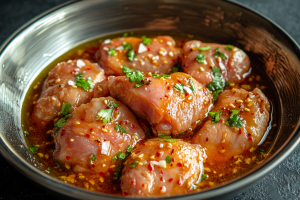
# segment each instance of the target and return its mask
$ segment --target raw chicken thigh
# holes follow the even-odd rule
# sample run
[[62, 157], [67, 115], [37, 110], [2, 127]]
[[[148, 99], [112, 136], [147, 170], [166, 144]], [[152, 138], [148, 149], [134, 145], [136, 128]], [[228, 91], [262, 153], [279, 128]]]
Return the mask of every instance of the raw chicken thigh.
[[196, 189], [196, 184], [200, 183], [203, 170], [203, 161], [206, 157], [204, 150], [200, 145], [191, 144], [177, 139], [170, 139], [156, 138], [147, 140], [141, 145], [134, 150], [128, 159], [124, 164], [125, 166], [122, 173], [121, 180], [121, 187], [123, 195], [128, 196], [166, 196], [183, 194]]
[[205, 122], [205, 123], [198, 133], [197, 132], [191, 143], [200, 144], [207, 149], [206, 152], [208, 157], [208, 161], [217, 162], [222, 162], [227, 160], [236, 155], [243, 153], [251, 148], [256, 148], [258, 143], [260, 142], [267, 129], [269, 119], [270, 105], [268, 100], [262, 92], [257, 88], [250, 92], [243, 89], [237, 89], [233, 88], [232, 90], [225, 90], [219, 97], [215, 106], [210, 113], [210, 119]]
[[[153, 76], [144, 77], [140, 84], [130, 82], [128, 77], [123, 76], [113, 77], [109, 77], [105, 80], [95, 86], [95, 97], [110, 96], [119, 100], [129, 107], [138, 116], [147, 120], [151, 124], [153, 132], [157, 135], [162, 134], [169, 135], [171, 134], [176, 135], [192, 127], [196, 122], [198, 123], [203, 120], [210, 104], [211, 104], [211, 95], [207, 88], [204, 87], [194, 79], [184, 73], [174, 73], [167, 77], [154, 78]], [[143, 85], [137, 88], [136, 87], [142, 84]]]
[[98, 62], [105, 71], [105, 75], [125, 75], [122, 71], [122, 66], [125, 65], [129, 68], [136, 70], [139, 70], [143, 72], [162, 73], [166, 73], [170, 71], [172, 67], [176, 64], [181, 55], [181, 50], [175, 47], [175, 42], [172, 37], [168, 36], [160, 36], [153, 38], [148, 38], [126, 37], [119, 38], [111, 40], [104, 41], [99, 50], [96, 54], [96, 58], [99, 60]]
[[55, 159], [61, 163], [71, 165], [74, 172], [105, 172], [112, 166], [112, 158], [120, 152], [126, 152], [128, 145], [135, 146], [137, 142], [145, 138], [145, 134], [137, 122], [136, 118], [126, 106], [110, 97], [104, 98], [93, 98], [90, 103], [83, 104], [76, 109], [64, 125], [55, 136], [55, 140], [56, 148], [53, 155]]
[[250, 67], [250, 62], [249, 58], [244, 51], [233, 46], [229, 45], [224, 45], [207, 43], [203, 43], [195, 40], [185, 43], [183, 50], [182, 63], [183, 71], [188, 74], [189, 74], [199, 82], [205, 86], [212, 82], [213, 74], [211, 67], [220, 67], [224, 80], [230, 82], [239, 83], [243, 81], [249, 73]]
[[44, 85], [44, 90], [40, 98], [34, 108], [32, 115], [32, 120], [35, 125], [39, 127], [43, 127], [57, 116], [62, 107], [63, 103], [68, 102], [72, 104], [71, 112], [79, 106], [84, 103], [88, 103], [93, 97], [93, 88], [94, 84], [101, 81], [105, 79], [104, 70], [100, 68], [98, 64], [85, 60], [77, 59], [79, 60], [71, 60], [67, 62], [58, 63], [49, 73]]

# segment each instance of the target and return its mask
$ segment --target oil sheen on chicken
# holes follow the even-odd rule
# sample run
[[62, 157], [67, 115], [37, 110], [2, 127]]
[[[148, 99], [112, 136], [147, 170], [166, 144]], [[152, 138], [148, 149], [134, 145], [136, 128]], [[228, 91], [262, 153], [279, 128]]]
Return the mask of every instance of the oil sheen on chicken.
[[203, 171], [203, 161], [206, 157], [204, 150], [201, 146], [181, 141], [178, 139], [168, 139], [156, 138], [147, 140], [141, 145], [136, 148], [125, 163], [121, 178], [121, 187], [123, 195], [128, 196], [167, 196], [186, 193], [196, 189], [196, 185], [200, 182]]
[[[105, 70], [105, 75], [125, 75], [122, 71], [122, 66], [125, 65], [130, 68], [135, 70], [139, 70], [143, 72], [162, 73], [167, 73], [176, 63], [180, 57], [181, 51], [180, 49], [175, 47], [175, 43], [173, 39], [169, 36], [160, 36], [153, 38], [149, 38], [152, 42], [144, 42], [143, 44], [143, 39], [135, 37], [124, 37], [116, 39], [111, 40], [107, 40], [101, 45], [99, 50], [96, 54], [96, 58], [101, 67]], [[127, 55], [132, 52], [131, 56]]]
[[44, 127], [48, 123], [52, 121], [57, 115], [61, 109], [63, 103], [68, 102], [72, 104], [71, 112], [79, 106], [84, 103], [88, 103], [93, 97], [93, 89], [89, 88], [86, 92], [82, 87], [76, 86], [75, 75], [82, 73], [85, 80], [90, 77], [93, 83], [91, 84], [92, 88], [94, 84], [101, 81], [105, 78], [104, 74], [104, 70], [96, 63], [91, 63], [90, 61], [78, 59], [79, 60], [71, 60], [67, 62], [58, 63], [53, 69], [49, 72], [48, 77], [44, 83], [43, 92], [37, 103], [34, 108], [32, 115], [32, 120], [35, 125], [39, 127]]
[[[211, 102], [211, 95], [207, 88], [204, 87], [194, 79], [184, 73], [173, 73], [167, 78], [153, 78], [152, 76], [144, 77], [144, 81], [149, 82], [150, 83], [135, 89], [136, 83], [131, 83], [127, 77], [123, 76], [113, 77], [109, 77], [105, 80], [95, 86], [95, 97], [110, 96], [119, 100], [129, 107], [138, 116], [147, 120], [151, 124], [153, 132], [157, 135], [163, 134], [168, 135], [172, 134], [175, 135], [187, 130], [197, 123], [204, 119], [206, 113]], [[176, 85], [183, 88], [182, 93], [173, 87]], [[194, 92], [190, 89], [192, 81], [194, 84]]]
[[[240, 49], [236, 47], [229, 45], [228, 46], [224, 45], [209, 43], [203, 43], [199, 41], [194, 40], [186, 43], [183, 48], [182, 65], [184, 72], [190, 75], [205, 86], [212, 82], [213, 74], [211, 67], [218, 67], [221, 69], [222, 75], [225, 80], [230, 82], [239, 83], [243, 81], [249, 73], [250, 67], [250, 61], [246, 53]], [[203, 48], [205, 50], [199, 50], [199, 48]]]
[[[207, 120], [203, 126], [193, 138], [192, 143], [200, 144], [207, 149], [206, 152], [208, 157], [207, 161], [212, 162], [221, 162], [229, 159], [233, 156], [238, 155], [250, 150], [252, 148], [257, 148], [257, 145], [261, 140], [267, 129], [269, 118], [270, 105], [268, 100], [262, 92], [257, 88], [250, 92], [243, 89], [235, 89], [229, 90], [225, 90], [219, 97], [215, 106], [210, 112], [216, 112], [221, 111], [220, 121], [216, 123], [212, 123], [212, 119]], [[227, 125], [226, 123], [230, 118], [232, 110], [237, 110], [239, 111], [237, 115], [241, 118], [243, 124], [241, 128]]]
[[[90, 103], [80, 105], [73, 113], [72, 117], [68, 119], [66, 123], [55, 136], [55, 140], [56, 148], [53, 155], [56, 160], [61, 163], [70, 165], [74, 172], [106, 172], [112, 164], [112, 158], [120, 152], [126, 152], [127, 145], [135, 146], [138, 141], [144, 139], [145, 135], [132, 112], [124, 105], [110, 97], [104, 98], [93, 98]], [[98, 113], [101, 110], [105, 110], [109, 109], [112, 101], [120, 106], [111, 108], [112, 114], [112, 119], [110, 122], [104, 123], [103, 119], [99, 118]]]

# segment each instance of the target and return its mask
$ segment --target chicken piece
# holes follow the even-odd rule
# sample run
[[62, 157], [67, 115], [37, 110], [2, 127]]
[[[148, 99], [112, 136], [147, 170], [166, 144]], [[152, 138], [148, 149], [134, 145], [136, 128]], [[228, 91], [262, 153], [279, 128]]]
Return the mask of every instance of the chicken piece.
[[[234, 89], [230, 90], [226, 90], [222, 93], [220, 95], [215, 106], [211, 112], [216, 112], [221, 111], [220, 120], [219, 122], [213, 123], [216, 119], [213, 117], [206, 121], [204, 125], [194, 137], [191, 143], [200, 144], [207, 149], [208, 161], [211, 162], [222, 162], [227, 160], [236, 155], [244, 153], [245, 149], [247, 151], [252, 147], [256, 148], [264, 135], [267, 129], [269, 118], [270, 104], [264, 94], [257, 88], [250, 92], [243, 89]], [[233, 110], [238, 110], [239, 121], [237, 118], [230, 120], [229, 119], [232, 114]], [[238, 123], [233, 126], [226, 125], [226, 123], [230, 124], [235, 121]]]
[[[157, 135], [163, 134], [168, 135], [172, 134], [175, 135], [179, 134], [183, 131], [185, 131], [201, 121], [205, 116], [211, 103], [211, 95], [207, 88], [204, 87], [194, 79], [184, 73], [174, 73], [166, 78], [161, 78], [147, 77], [143, 79], [143, 83], [150, 82], [140, 87], [135, 88], [136, 83], [129, 82], [128, 78], [124, 76], [110, 77], [95, 86], [95, 97], [110, 96], [119, 100], [129, 107], [138, 116], [147, 120], [151, 124], [153, 132]], [[191, 87], [191, 81], [194, 85], [193, 89], [196, 92], [192, 92]], [[182, 88], [182, 93], [173, 87]]]
[[[151, 44], [143, 44], [143, 39], [135, 37], [125, 37], [114, 39], [110, 41], [106, 42], [106, 41], [101, 45], [99, 50], [96, 54], [96, 58], [101, 67], [105, 70], [105, 75], [124, 75], [122, 70], [122, 66], [125, 65], [130, 68], [135, 70], [139, 70], [143, 72], [161, 73], [165, 73], [169, 72], [172, 67], [176, 64], [181, 55], [181, 50], [175, 47], [175, 42], [172, 37], [166, 36], [159, 36], [151, 39], [152, 40]], [[133, 49], [135, 57], [129, 58], [128, 55], [131, 49]]]
[[[211, 67], [219, 67], [225, 80], [225, 81], [237, 83], [241, 83], [251, 71], [250, 66], [250, 62], [249, 58], [245, 52], [238, 48], [230, 45], [224, 45], [208, 43], [203, 43], [199, 41], [194, 41], [186, 42], [183, 48], [182, 65], [184, 72], [190, 75], [205, 86], [212, 82], [213, 74]], [[199, 50], [199, 48], [209, 47], [211, 48], [208, 50]]]
[[[84, 103], [88, 103], [93, 97], [93, 85], [105, 79], [104, 70], [96, 63], [92, 63], [87, 60], [82, 60], [80, 59], [71, 61], [59, 63], [49, 72], [48, 77], [44, 84], [44, 90], [40, 98], [34, 108], [32, 115], [32, 120], [35, 125], [39, 127], [44, 127], [48, 123], [55, 118], [61, 109], [62, 103], [68, 102], [72, 104], [71, 112], [79, 106]], [[86, 88], [87, 92], [83, 89], [87, 84], [88, 77], [90, 77], [92, 82], [88, 85], [91, 87]], [[84, 75], [80, 79], [76, 85], [75, 77], [76, 75], [79, 79], [79, 75]], [[85, 82], [83, 87], [77, 86], [80, 84], [85, 81]]]
[[[138, 141], [144, 139], [145, 135], [131, 111], [123, 104], [110, 97], [104, 98], [94, 98], [89, 102], [91, 103], [83, 104], [74, 111], [71, 118], [69, 118], [65, 124], [54, 137], [55, 139], [56, 148], [53, 155], [56, 160], [64, 164], [68, 164], [73, 167], [73, 172], [106, 172], [112, 165], [116, 165], [114, 161], [112, 164], [112, 158], [120, 152], [124, 152], [125, 154], [128, 145], [135, 146]], [[111, 112], [112, 120], [105, 123], [106, 118], [102, 118], [98, 116], [98, 111], [103, 110], [107, 113], [109, 108]], [[111, 103], [113, 102], [119, 105], [119, 107]]]
[[204, 149], [199, 145], [192, 144], [185, 142], [179, 140], [181, 139], [168, 139], [156, 138], [154, 139], [150, 139], [135, 149], [125, 163], [121, 178], [121, 184], [122, 194], [126, 196], [166, 196], [184, 194], [196, 189], [198, 183], [200, 183], [203, 171], [203, 160], [207, 158]]

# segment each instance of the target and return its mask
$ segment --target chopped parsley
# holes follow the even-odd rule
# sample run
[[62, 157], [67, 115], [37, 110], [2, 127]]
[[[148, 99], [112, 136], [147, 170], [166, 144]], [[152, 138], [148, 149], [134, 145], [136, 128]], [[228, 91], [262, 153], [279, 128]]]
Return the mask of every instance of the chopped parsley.
[[173, 139], [169, 138], [171, 139], [161, 139], [158, 141], [166, 141], [172, 143], [179, 141], [182, 141], [182, 139]]
[[160, 138], [166, 139], [170, 139], [171, 137], [172, 136], [167, 136], [163, 134], [157, 136]]
[[220, 56], [223, 60], [226, 60], [227, 59], [225, 55], [220, 51], [220, 48], [216, 48], [215, 51], [217, 52], [213, 55], [216, 57]]
[[260, 148], [260, 152], [264, 152], [266, 151], [262, 148]]
[[111, 101], [112, 102], [109, 102], [108, 106], [109, 108], [104, 110], [100, 110], [97, 115], [98, 116], [101, 121], [102, 119], [103, 124], [105, 124], [111, 121], [112, 115], [112, 113], [114, 109], [115, 108], [119, 107], [119, 104], [117, 104]]
[[126, 42], [123, 42], [124, 51], [125, 50], [127, 50], [132, 49], [132, 45]]
[[93, 89], [93, 81], [90, 75], [86, 80], [83, 78], [84, 74], [83, 73], [79, 73], [75, 75], [75, 80], [76, 84], [78, 87], [82, 87], [85, 91], [88, 91], [88, 89]]
[[143, 79], [143, 74], [138, 70], [136, 71], [131, 73], [131, 75], [129, 77], [129, 82], [133, 82], [131, 83], [137, 82], [141, 83], [141, 82]]
[[115, 56], [116, 54], [116, 52], [114, 48], [112, 47], [110, 47], [107, 53], [111, 56]]
[[[123, 64], [122, 69], [123, 73], [128, 74], [128, 73], [132, 73], [134, 71], [132, 69], [127, 67], [124, 65]], [[126, 77], [127, 77], [127, 76], [126, 75]]]
[[208, 175], [206, 174], [202, 174], [202, 180], [206, 180], [204, 179], [208, 178]]
[[225, 84], [225, 86], [231, 86], [229, 85], [233, 82], [230, 82], [226, 81]]
[[191, 89], [193, 93], [195, 92], [195, 88], [194, 83], [191, 77], [190, 76], [189, 81], [191, 85], [190, 89]]
[[33, 146], [29, 148], [32, 153], [35, 154], [37, 153], [38, 149], [38, 147], [37, 146], [33, 144]]
[[57, 160], [53, 160], [53, 161], [56, 165], [59, 169], [61, 166], [61, 165]]
[[238, 114], [239, 110], [232, 110], [232, 112], [230, 116], [230, 117], [226, 123], [229, 126], [233, 126], [238, 128], [242, 128], [243, 123], [244, 123], [241, 119], [237, 114]]
[[119, 160], [124, 160], [126, 158], [126, 154], [123, 152], [119, 152], [117, 156]]
[[148, 45], [152, 43], [152, 40], [149, 38], [145, 36], [142, 36], [142, 41], [143, 39], [142, 43], [146, 45]]
[[182, 84], [177, 83], [174, 85], [174, 89], [178, 90], [181, 94], [184, 94], [184, 88]]
[[147, 80], [145, 80], [144, 83], [139, 83], [134, 86], [134, 88], [138, 88], [142, 86], [146, 85], [150, 82]]
[[166, 161], [169, 165], [171, 163], [171, 159], [173, 159], [169, 156], [166, 157]]
[[90, 164], [92, 165], [94, 160], [96, 159], [95, 155], [92, 153], [91, 152], [91, 157]]
[[66, 103], [63, 103], [60, 113], [63, 115], [67, 115], [70, 111], [71, 107], [71, 104], [68, 102], [64, 102]]
[[130, 145], [128, 145], [127, 147], [127, 151], [129, 154], [132, 150], [134, 148]]
[[119, 124], [118, 124], [114, 127], [115, 131], [116, 129], [118, 133], [127, 134], [128, 134], [123, 127]]
[[171, 70], [172, 73], [175, 73], [180, 71], [181, 67], [181, 65], [180, 64], [176, 64]]
[[202, 53], [201, 53], [194, 59], [199, 63], [204, 63], [205, 61], [205, 55]]
[[207, 85], [209, 86], [207, 86], [209, 90], [213, 91], [217, 89], [218, 91], [218, 89], [222, 89], [224, 88], [223, 79], [222, 77], [221, 79], [221, 69], [217, 67], [213, 67], [212, 70], [214, 75], [213, 78], [213, 82], [209, 84]]
[[171, 76], [167, 74], [157, 75], [159, 74], [153, 74], [152, 77], [154, 78], [158, 78], [162, 77], [163, 78], [167, 78]]
[[26, 136], [30, 134], [29, 133], [28, 131], [24, 131], [24, 135]]
[[139, 162], [140, 161], [133, 161], [131, 165], [130, 164], [130, 168], [134, 168]]
[[127, 54], [128, 60], [133, 61], [136, 56], [136, 55], [133, 49], [129, 50]]
[[123, 33], [123, 37], [127, 37], [129, 35], [126, 31], [126, 33]]
[[216, 91], [212, 92], [213, 99], [211, 100], [216, 101], [219, 95], [222, 91], [223, 90], [214, 90]]
[[206, 46], [198, 48], [198, 50], [203, 51], [207, 51], [211, 49], [211, 47], [209, 46]]
[[122, 173], [123, 167], [123, 165], [119, 166], [116, 170], [116, 172], [114, 172], [113, 180], [114, 179], [115, 180], [119, 179]]
[[54, 126], [60, 128], [66, 123], [67, 119], [68, 118], [72, 116], [72, 114], [69, 114], [71, 108], [71, 104], [68, 102], [64, 102], [66, 103], [63, 103], [61, 110], [62, 111], [60, 111], [63, 116], [63, 117], [59, 119], [59, 120], [54, 123]]
[[220, 121], [220, 118], [222, 111], [220, 110], [216, 112], [209, 112], [209, 115], [213, 118], [211, 120], [211, 124], [212, 124], [216, 123]]
[[232, 45], [226, 45], [228, 46], [224, 49], [227, 50], [232, 50]]

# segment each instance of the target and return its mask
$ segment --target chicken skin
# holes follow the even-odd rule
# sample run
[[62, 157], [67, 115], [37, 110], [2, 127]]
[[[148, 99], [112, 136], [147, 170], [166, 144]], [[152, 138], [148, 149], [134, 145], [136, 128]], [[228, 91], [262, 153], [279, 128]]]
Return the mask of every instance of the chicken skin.
[[250, 67], [250, 62], [249, 58], [245, 52], [238, 48], [230, 45], [224, 45], [207, 43], [203, 43], [199, 41], [194, 40], [186, 43], [183, 48], [182, 63], [183, 71], [188, 74], [189, 74], [199, 82], [205, 86], [212, 82], [213, 74], [211, 67], [220, 67], [222, 75], [225, 81], [236, 83], [241, 83], [246, 77], [249, 73]]
[[121, 178], [121, 187], [123, 195], [128, 196], [166, 196], [183, 194], [196, 189], [196, 185], [200, 182], [203, 171], [203, 161], [206, 157], [204, 150], [200, 145], [191, 144], [180, 140], [181, 139], [170, 139], [156, 138], [147, 140], [141, 145], [135, 149], [125, 163]]
[[39, 127], [44, 127], [48, 123], [52, 121], [57, 115], [61, 109], [63, 103], [68, 102], [72, 104], [71, 112], [79, 106], [84, 103], [88, 103], [93, 97], [93, 90], [94, 84], [101, 81], [105, 79], [104, 70], [100, 68], [98, 64], [85, 60], [77, 59], [79, 60], [71, 60], [67, 62], [58, 63], [49, 73], [43, 87], [44, 90], [42, 94], [34, 108], [32, 115], [32, 120], [35, 125]]
[[56, 160], [61, 163], [70, 165], [74, 172], [106, 172], [112, 164], [112, 158], [120, 152], [126, 152], [128, 145], [135, 146], [137, 142], [145, 138], [145, 134], [137, 122], [136, 118], [126, 106], [110, 97], [104, 98], [93, 98], [90, 103], [83, 104], [75, 110], [65, 124], [54, 137], [56, 148], [53, 155]]
[[181, 55], [181, 50], [175, 47], [175, 41], [169, 36], [159, 36], [154, 38], [149, 38], [125, 37], [119, 38], [111, 40], [107, 40], [101, 45], [99, 50], [96, 54], [96, 58], [101, 67], [105, 70], [105, 75], [124, 75], [122, 70], [122, 66], [125, 65], [129, 68], [143, 72], [161, 73], [165, 73], [169, 72], [172, 67], [176, 64]]
[[222, 162], [227, 160], [236, 155], [243, 153], [253, 147], [256, 148], [267, 130], [269, 118], [270, 106], [269, 102], [265, 95], [260, 90], [256, 88], [251, 92], [249, 92], [243, 89], [234, 89], [230, 90], [226, 90], [222, 93], [220, 95], [214, 107], [209, 114], [211, 116], [199, 131], [194, 137], [191, 143], [200, 144], [207, 149], [206, 151], [209, 162]]
[[177, 135], [203, 120], [210, 104], [211, 104], [211, 95], [207, 88], [204, 87], [194, 79], [184, 73], [174, 73], [169, 76], [164, 78], [162, 77], [155, 78], [151, 76], [149, 77], [145, 77], [142, 81], [145, 85], [136, 88], [138, 83], [130, 82], [128, 77], [123, 76], [113, 77], [109, 77], [105, 80], [95, 86], [95, 97], [110, 96], [117, 99], [126, 105], [138, 116], [147, 120], [151, 124], [153, 132], [157, 135], [163, 134], [168, 135], [172, 134]]

